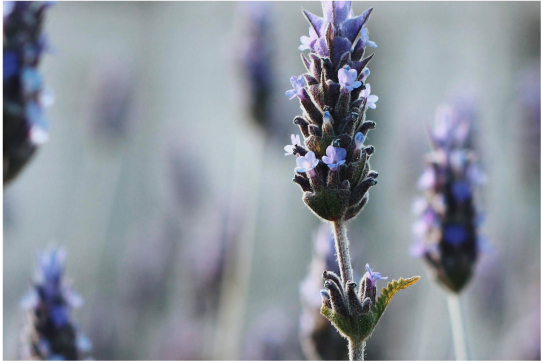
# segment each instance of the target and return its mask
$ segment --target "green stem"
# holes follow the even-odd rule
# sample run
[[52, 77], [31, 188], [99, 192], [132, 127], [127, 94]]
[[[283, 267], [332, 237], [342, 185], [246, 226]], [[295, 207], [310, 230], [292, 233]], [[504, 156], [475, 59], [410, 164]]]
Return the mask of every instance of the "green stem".
[[350, 339], [349, 342], [349, 357], [350, 361], [364, 361], [364, 352], [366, 344], [366, 342], [364, 341], [355, 342]]

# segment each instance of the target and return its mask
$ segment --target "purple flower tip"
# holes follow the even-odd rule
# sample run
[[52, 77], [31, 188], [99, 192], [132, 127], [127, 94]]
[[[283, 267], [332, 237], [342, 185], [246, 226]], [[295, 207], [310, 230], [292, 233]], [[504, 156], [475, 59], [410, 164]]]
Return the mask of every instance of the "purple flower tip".
[[313, 48], [314, 42], [318, 39], [318, 35], [313, 27], [309, 27], [309, 36], [302, 36], [300, 39], [302, 45], [300, 45], [298, 49], [301, 51], [308, 50], [312, 50]]
[[326, 150], [326, 156], [322, 156], [322, 161], [332, 170], [338, 170], [340, 165], [344, 164], [347, 152], [344, 148], [340, 148], [329, 145]]
[[289, 79], [293, 87], [293, 89], [289, 90], [284, 94], [290, 98], [288, 99], [292, 99], [295, 97], [303, 98], [303, 91], [305, 84], [305, 80], [303, 76], [304, 75], [301, 75], [297, 77], [293, 76]]
[[377, 46], [375, 42], [369, 40], [368, 31], [366, 27], [364, 25], [361, 31], [361, 41], [365, 44], [372, 47], [376, 48]]
[[361, 86], [363, 84], [355, 79], [357, 79], [357, 70], [350, 68], [348, 64], [341, 69], [338, 70], [338, 77], [341, 88], [350, 91]]
[[365, 136], [361, 132], [357, 132], [355, 136], [355, 142], [356, 148], [357, 150], [361, 150], [361, 146], [362, 147], [365, 140]]
[[372, 109], [376, 109], [376, 104], [374, 104], [378, 101], [379, 97], [375, 95], [371, 95], [371, 89], [370, 84], [366, 84], [365, 89], [361, 91], [360, 96], [360, 97], [365, 98], [367, 102], [367, 106]]
[[293, 144], [285, 146], [284, 149], [286, 151], [285, 155], [288, 156], [288, 155], [292, 155], [296, 145], [300, 145], [300, 136], [298, 135], [291, 134], [291, 143]]
[[373, 286], [374, 285], [375, 287], [377, 280], [382, 279], [386, 279], [389, 277], [382, 277], [380, 273], [378, 272], [372, 272], [372, 270], [370, 268], [368, 262], [366, 265], [367, 272], [369, 273], [370, 280]]
[[319, 162], [319, 161], [316, 157], [314, 152], [311, 151], [306, 154], [306, 156], [300, 156], [296, 158], [297, 166], [295, 170], [300, 173], [310, 172], [311, 171], [316, 167]]

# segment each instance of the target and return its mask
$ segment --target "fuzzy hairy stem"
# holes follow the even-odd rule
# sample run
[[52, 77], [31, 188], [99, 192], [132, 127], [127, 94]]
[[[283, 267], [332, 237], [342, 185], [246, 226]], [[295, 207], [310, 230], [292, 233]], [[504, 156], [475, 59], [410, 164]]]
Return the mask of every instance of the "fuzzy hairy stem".
[[335, 221], [331, 223], [331, 227], [333, 231], [335, 240], [335, 246], [337, 253], [341, 277], [344, 287], [348, 281], [353, 281], [353, 272], [351, 264], [351, 260], [349, 250], [349, 242], [347, 238], [347, 230], [343, 221]]
[[349, 357], [350, 361], [360, 361], [358, 360], [364, 361], [364, 352], [366, 344], [366, 342], [365, 341], [361, 341], [355, 342], [351, 340], [349, 340]]

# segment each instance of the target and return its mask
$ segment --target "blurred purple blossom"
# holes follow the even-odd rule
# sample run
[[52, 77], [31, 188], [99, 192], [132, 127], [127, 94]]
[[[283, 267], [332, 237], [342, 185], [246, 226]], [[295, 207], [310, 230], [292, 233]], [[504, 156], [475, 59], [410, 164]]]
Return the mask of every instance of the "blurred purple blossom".
[[418, 183], [419, 188], [424, 191], [425, 196], [415, 202], [414, 209], [418, 219], [413, 228], [416, 241], [411, 251], [412, 255], [424, 257], [438, 281], [452, 291], [459, 292], [473, 275], [474, 269], [482, 243], [479, 231], [478, 213], [474, 201], [474, 191], [477, 186], [483, 183], [485, 178], [476, 162], [477, 156], [470, 148], [470, 133], [474, 119], [473, 102], [470, 97], [455, 98], [452, 106], [444, 105], [438, 108], [435, 123], [429, 134], [434, 150], [426, 156], [427, 165]]
[[91, 347], [90, 341], [79, 331], [71, 320], [71, 310], [82, 305], [82, 298], [64, 281], [64, 269], [66, 254], [65, 250], [61, 248], [52, 248], [38, 254], [36, 271], [34, 277], [34, 285], [31, 291], [21, 302], [21, 307], [31, 315], [27, 319], [23, 333], [23, 341], [20, 355], [25, 359], [81, 359], [87, 355]]
[[266, 130], [270, 130], [272, 119], [271, 99], [274, 88], [274, 70], [272, 62], [272, 57], [274, 53], [274, 43], [272, 35], [273, 20], [271, 14], [269, 3], [248, 1], [239, 4], [240, 12], [243, 27], [243, 31], [239, 34], [238, 38], [240, 48], [239, 53], [238, 66], [244, 81], [243, 91], [251, 115], [255, 122], [265, 127]]
[[242, 359], [251, 360], [282, 360], [287, 359], [292, 360], [301, 358], [300, 347], [297, 335], [296, 324], [281, 309], [275, 308], [266, 311], [258, 316], [248, 329], [245, 337], [243, 355]]
[[44, 96], [45, 89], [42, 77], [38, 70], [42, 55], [47, 48], [46, 38], [42, 31], [45, 11], [51, 4], [51, 2], [16, 1], [18, 2], [4, 2], [3, 7], [4, 20], [3, 27], [3, 109], [4, 133], [3, 137], [4, 171], [4, 186], [17, 176], [34, 154], [38, 146], [47, 141], [48, 122], [45, 117], [44, 107], [50, 104], [51, 96]]

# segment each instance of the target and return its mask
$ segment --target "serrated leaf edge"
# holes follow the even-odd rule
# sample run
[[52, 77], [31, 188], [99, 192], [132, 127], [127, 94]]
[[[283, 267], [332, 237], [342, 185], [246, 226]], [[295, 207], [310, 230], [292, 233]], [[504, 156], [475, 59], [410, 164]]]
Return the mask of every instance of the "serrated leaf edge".
[[388, 283], [387, 286], [382, 289], [382, 292], [377, 299], [376, 303], [374, 307], [374, 312], [376, 316], [376, 324], [380, 319], [391, 300], [396, 294], [399, 290], [403, 290], [416, 283], [417, 283], [421, 276], [415, 276], [413, 277], [405, 279], [401, 277], [398, 281], [394, 280]]

